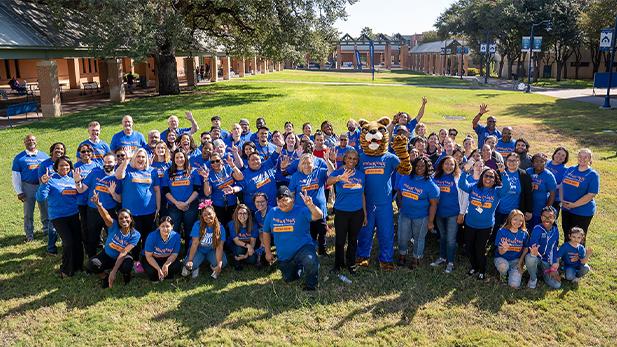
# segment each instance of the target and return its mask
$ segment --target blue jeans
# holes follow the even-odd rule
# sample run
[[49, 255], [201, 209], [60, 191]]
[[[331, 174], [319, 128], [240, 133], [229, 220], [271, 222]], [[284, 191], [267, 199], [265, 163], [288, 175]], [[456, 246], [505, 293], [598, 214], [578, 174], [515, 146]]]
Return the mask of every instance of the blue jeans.
[[447, 217], [436, 217], [435, 221], [438, 228], [440, 232], [440, 257], [446, 259], [450, 263], [454, 263], [457, 243], [456, 242], [458, 230], [457, 215], [453, 216]]
[[320, 266], [318, 257], [316, 253], [315, 245], [311, 244], [306, 244], [295, 253], [292, 258], [284, 261], [279, 261], [279, 268], [282, 274], [283, 280], [286, 282], [290, 282], [299, 279], [302, 273], [305, 273], [305, 286], [309, 288], [316, 288], [318, 284], [318, 275]]
[[[236, 256], [241, 256], [246, 254], [248, 250], [244, 247], [239, 246], [234, 243], [233, 246], [233, 255]], [[249, 264], [256, 264], [257, 258], [257, 254], [256, 249], [252, 256], [249, 256], [248, 258], [241, 260], [241, 262], [245, 262]]]
[[413, 219], [404, 215], [399, 212], [398, 225], [398, 237], [399, 255], [406, 255], [408, 251], [408, 243], [412, 237], [414, 241], [413, 248], [413, 256], [418, 259], [423, 257], [425, 245], [425, 238], [427, 231], [428, 217]]
[[578, 267], [566, 266], [565, 269], [565, 278], [570, 281], [574, 280], [576, 278], [580, 278], [586, 275], [587, 273], [590, 269], [589, 265], [585, 264], [582, 264], [582, 265]]
[[561, 282], [557, 281], [548, 274], [543, 272], [550, 269], [551, 265], [547, 262], [542, 260], [539, 257], [531, 255], [529, 252], [525, 257], [525, 265], [530, 276], [530, 281], [537, 280], [537, 276], [538, 266], [539, 266], [542, 272], [544, 281], [548, 286], [554, 289], [559, 289], [561, 286]]
[[519, 272], [518, 265], [519, 259], [508, 260], [504, 258], [500, 257], [494, 257], [494, 263], [498, 271], [502, 276], [507, 274], [508, 278], [508, 284], [512, 287], [519, 288], [521, 283], [523, 273]]
[[[204, 260], [207, 260], [211, 267], [216, 267], [218, 263], [216, 257], [216, 250], [212, 248], [206, 248], [199, 246], [194, 256], [193, 261], [193, 269], [196, 269], [200, 267]], [[227, 267], [227, 259], [225, 254], [223, 251], [222, 258], [222, 267]], [[185, 265], [188, 260], [189, 255], [188, 253], [184, 261]]]
[[197, 220], [198, 216], [198, 203], [196, 199], [194, 202], [190, 204], [188, 211], [183, 211], [179, 209], [173, 204], [169, 203], [167, 211], [173, 222], [174, 230], [179, 233], [185, 241], [189, 239], [190, 233], [194, 224]]
[[[36, 201], [35, 196], [37, 190], [39, 186], [25, 182], [22, 182], [22, 190], [25, 196], [24, 207], [24, 231], [27, 238], [33, 238], [34, 234], [34, 220], [33, 220], [35, 204]], [[47, 252], [53, 253], [57, 253], [56, 241], [58, 237], [56, 231], [48, 217], [47, 200], [38, 202], [43, 234], [48, 234], [48, 239]]]

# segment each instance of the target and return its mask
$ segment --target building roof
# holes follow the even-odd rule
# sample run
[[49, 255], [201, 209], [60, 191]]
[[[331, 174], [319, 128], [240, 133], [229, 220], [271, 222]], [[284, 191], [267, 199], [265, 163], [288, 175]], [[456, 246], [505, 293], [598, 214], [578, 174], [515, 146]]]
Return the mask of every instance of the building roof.
[[450, 48], [459, 46], [462, 44], [458, 40], [452, 39], [448, 39], [448, 40], [428, 42], [420, 44], [411, 49], [410, 53], [441, 53], [441, 49], [445, 47]]

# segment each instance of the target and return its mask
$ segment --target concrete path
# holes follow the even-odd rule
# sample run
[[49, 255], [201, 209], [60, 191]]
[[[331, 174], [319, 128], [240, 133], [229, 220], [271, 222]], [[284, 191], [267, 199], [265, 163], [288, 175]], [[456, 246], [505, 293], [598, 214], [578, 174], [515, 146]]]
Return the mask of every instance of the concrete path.
[[[595, 97], [593, 94], [593, 89], [536, 89], [534, 93], [553, 97], [557, 98], [589, 103], [599, 106], [603, 106], [606, 93], [606, 90], [601, 89], [597, 89]], [[611, 105], [613, 108], [617, 108], [617, 91], [611, 90]]]

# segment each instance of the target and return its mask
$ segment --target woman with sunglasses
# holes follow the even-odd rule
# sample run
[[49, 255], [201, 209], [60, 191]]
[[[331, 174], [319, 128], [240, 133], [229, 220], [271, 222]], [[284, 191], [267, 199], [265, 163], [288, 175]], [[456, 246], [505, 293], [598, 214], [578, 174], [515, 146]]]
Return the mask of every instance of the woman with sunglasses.
[[41, 184], [39, 185], [36, 195], [37, 202], [47, 200], [49, 218], [56, 231], [61, 238], [63, 251], [62, 256], [62, 262], [60, 268], [60, 278], [72, 277], [76, 272], [82, 270], [83, 262], [83, 247], [79, 219], [79, 211], [77, 205], [77, 192], [74, 180], [70, 175], [73, 169], [73, 165], [69, 158], [65, 156], [61, 156], [54, 161], [53, 172], [47, 169], [40, 179]]
[[487, 246], [491, 232], [495, 223], [495, 211], [500, 200], [507, 194], [510, 189], [510, 183], [503, 172], [506, 169], [502, 163], [498, 163], [499, 172], [489, 168], [484, 168], [476, 184], [467, 182], [467, 172], [472, 168], [475, 163], [475, 159], [471, 159], [465, 164], [465, 168], [458, 181], [458, 185], [460, 189], [468, 193], [468, 198], [469, 204], [465, 220], [465, 241], [468, 255], [471, 265], [468, 275], [477, 275], [480, 280], [486, 280], [487, 252]]
[[213, 207], [220, 222], [225, 225], [231, 220], [238, 201], [236, 194], [240, 192], [242, 188], [236, 183], [244, 179], [244, 175], [238, 168], [230, 156], [227, 157], [227, 162], [224, 162], [220, 154], [215, 152], [210, 156], [210, 169], [204, 166], [200, 172], [203, 179], [204, 186], [203, 187], [205, 195], [210, 197]]
[[[357, 246], [357, 236], [362, 226], [366, 224], [367, 218], [365, 196], [364, 197], [365, 177], [364, 170], [357, 170], [359, 159], [358, 152], [353, 148], [346, 151], [343, 157], [344, 166], [332, 172], [328, 178], [327, 185], [334, 185], [336, 192], [334, 207], [334, 224], [336, 233], [335, 238], [335, 262], [333, 270], [337, 272], [346, 267], [351, 274], [355, 274], [357, 270], [357, 266], [355, 261]], [[344, 250], [347, 243], [347, 251]]]
[[[93, 149], [91, 145], [87, 144], [82, 144], [78, 149], [80, 156], [80, 160], [75, 164], [74, 177], [76, 185], [87, 177], [93, 169], [101, 167], [101, 165], [93, 160]], [[85, 235], [87, 234], [88, 224], [87, 212], [88, 198], [88, 192], [84, 192], [82, 193], [78, 193], [77, 199], [77, 203], [79, 211], [82, 239], [85, 239]]]

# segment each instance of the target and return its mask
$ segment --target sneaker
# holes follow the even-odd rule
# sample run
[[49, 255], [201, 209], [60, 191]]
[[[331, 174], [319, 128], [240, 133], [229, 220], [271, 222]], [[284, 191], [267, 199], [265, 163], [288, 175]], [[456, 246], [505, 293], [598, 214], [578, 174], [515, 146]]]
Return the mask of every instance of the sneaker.
[[467, 275], [471, 276], [475, 274], [476, 273], [475, 269], [470, 269], [467, 273]]
[[452, 263], [448, 263], [444, 272], [448, 274], [452, 272], [454, 269], [454, 264]]
[[124, 282], [125, 285], [129, 283], [131, 279], [132, 276], [130, 272], [128, 273], [123, 274], [123, 278]]
[[199, 273], [199, 268], [195, 268], [197, 269], [192, 270], [191, 274], [191, 278], [193, 278], [194, 279], [198, 277]]
[[181, 274], [184, 278], [185, 277], [189, 276], [190, 272], [190, 270], [185, 266], [183, 266]]
[[576, 278], [572, 279], [572, 282], [575, 283], [579, 283], [579, 282], [581, 279], [581, 277], [574, 277]]
[[134, 264], [134, 271], [137, 273], [144, 273], [144, 271], [143, 266], [142, 266], [140, 261], [136, 261]]
[[109, 288], [109, 275], [105, 276], [101, 281], [101, 285], [103, 289]]
[[33, 242], [34, 240], [34, 238], [32, 237], [26, 237], [24, 241], [26, 243]]
[[530, 289], [535, 289], [537, 285], [538, 279], [537, 281], [537, 277], [535, 280], [531, 280], [531, 278], [528, 282], [527, 287]]
[[398, 256], [397, 265], [402, 267], [403, 266], [405, 265], [406, 261], [406, 255], [400, 255]]
[[303, 288], [303, 291], [315, 291], [316, 289], [316, 287], [310, 287], [305, 285]]
[[445, 263], [446, 263], [446, 259], [442, 258], [438, 258], [438, 259], [431, 263], [430, 266], [434, 267], [439, 266]]
[[356, 259], [356, 264], [359, 266], [365, 267], [369, 267], [369, 260], [368, 258], [364, 258], [360, 257]]
[[349, 265], [348, 270], [351, 275], [355, 275], [356, 274], [358, 269], [358, 265], [355, 264], [350, 266]]
[[486, 274], [484, 273], [479, 273], [477, 279], [483, 281], [487, 279]]
[[411, 261], [409, 265], [409, 269], [413, 270], [417, 268], [420, 264], [420, 259], [416, 258], [417, 257], [412, 257]]

